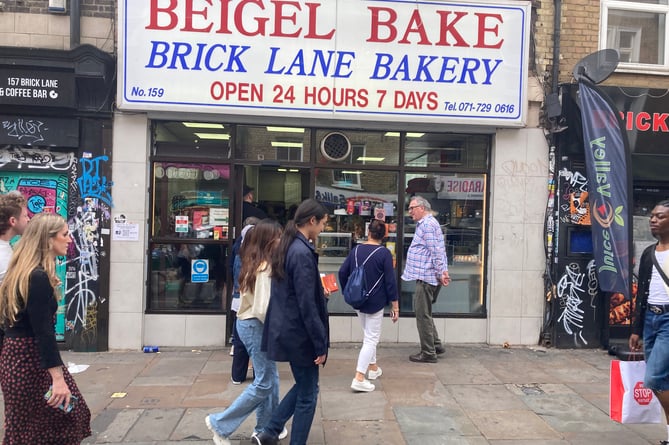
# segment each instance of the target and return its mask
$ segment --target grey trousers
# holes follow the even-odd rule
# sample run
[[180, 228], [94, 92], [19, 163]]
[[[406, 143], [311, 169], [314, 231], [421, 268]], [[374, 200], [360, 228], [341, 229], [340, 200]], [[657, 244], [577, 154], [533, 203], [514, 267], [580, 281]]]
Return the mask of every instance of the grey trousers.
[[435, 348], [441, 347], [441, 342], [432, 317], [432, 305], [435, 300], [441, 287], [437, 285], [433, 285], [417, 279], [416, 283], [413, 302], [416, 319], [417, 328], [420, 341], [421, 351], [425, 356], [436, 357], [436, 353]]

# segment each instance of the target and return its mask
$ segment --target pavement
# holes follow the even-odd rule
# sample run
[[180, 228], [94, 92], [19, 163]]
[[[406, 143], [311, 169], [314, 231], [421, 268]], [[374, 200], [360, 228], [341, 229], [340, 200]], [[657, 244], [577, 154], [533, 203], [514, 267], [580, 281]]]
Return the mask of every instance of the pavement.
[[[408, 360], [410, 354], [417, 352], [417, 345], [380, 344], [377, 355], [384, 374], [374, 382], [376, 390], [369, 393], [353, 393], [350, 388], [359, 349], [359, 344], [333, 344], [325, 368], [321, 368], [319, 401], [308, 444], [347, 445], [365, 444], [478, 445], [489, 444], [540, 445], [656, 444], [668, 434], [665, 425], [621, 425], [608, 418], [609, 363], [612, 357], [602, 350], [562, 350], [537, 347], [499, 347], [483, 345], [449, 345], [436, 364], [413, 363]], [[224, 410], [248, 384], [233, 385], [230, 380], [231, 357], [226, 348], [215, 350], [163, 350], [154, 354], [131, 351], [92, 353], [62, 352], [64, 362], [90, 367], [74, 376], [92, 412], [92, 435], [83, 444], [132, 444], [137, 445], [212, 444], [211, 434], [203, 422], [205, 414]], [[248, 445], [256, 418], [252, 415], [231, 438], [233, 445]], [[285, 393], [293, 383], [288, 364], [280, 363], [281, 393]]]

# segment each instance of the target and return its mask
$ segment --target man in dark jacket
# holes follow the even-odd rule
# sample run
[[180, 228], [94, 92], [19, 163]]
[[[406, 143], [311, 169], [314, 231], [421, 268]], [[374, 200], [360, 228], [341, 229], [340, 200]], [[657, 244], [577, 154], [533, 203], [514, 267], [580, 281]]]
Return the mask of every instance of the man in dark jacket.
[[[629, 342], [630, 350], [635, 351], [641, 350], [641, 338], [643, 338], [643, 347], [647, 366], [644, 381], [644, 386], [654, 391], [663, 409], [669, 423], [669, 356], [669, 279], [665, 279], [659, 269], [663, 270], [665, 275], [669, 274], [669, 199], [658, 203], [651, 212], [650, 221], [650, 230], [654, 237], [658, 239], [658, 243], [645, 249], [641, 257], [639, 268], [639, 276], [635, 317]], [[669, 426], [667, 426], [667, 440], [659, 442], [662, 445], [669, 445]]]
[[258, 208], [253, 204], [254, 194], [254, 189], [245, 184], [243, 187], [243, 198], [242, 219], [243, 221], [250, 217], [255, 217], [260, 220], [264, 219], [268, 217], [266, 213], [262, 210]]

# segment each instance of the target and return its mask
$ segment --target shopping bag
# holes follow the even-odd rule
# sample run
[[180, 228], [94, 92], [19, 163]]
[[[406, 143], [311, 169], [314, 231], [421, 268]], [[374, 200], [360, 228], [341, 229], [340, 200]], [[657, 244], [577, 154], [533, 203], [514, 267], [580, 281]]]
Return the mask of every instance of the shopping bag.
[[646, 366], [645, 361], [628, 361], [612, 360], [610, 367], [610, 418], [618, 422], [635, 424], [650, 423], [663, 423], [663, 417], [661, 405], [652, 390], [644, 387], [643, 383]]

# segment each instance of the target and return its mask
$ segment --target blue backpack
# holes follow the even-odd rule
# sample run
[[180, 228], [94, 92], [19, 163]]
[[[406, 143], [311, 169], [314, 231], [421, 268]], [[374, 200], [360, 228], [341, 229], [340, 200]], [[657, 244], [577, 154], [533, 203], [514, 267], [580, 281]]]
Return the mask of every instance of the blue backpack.
[[383, 277], [383, 273], [369, 291], [367, 291], [367, 285], [365, 277], [364, 264], [383, 246], [379, 246], [378, 248], [371, 252], [362, 264], [358, 264], [357, 251], [360, 249], [356, 248], [354, 251], [355, 266], [343, 290], [345, 302], [355, 309], [358, 309], [364, 305], [368, 298], [369, 294], [372, 293]]

